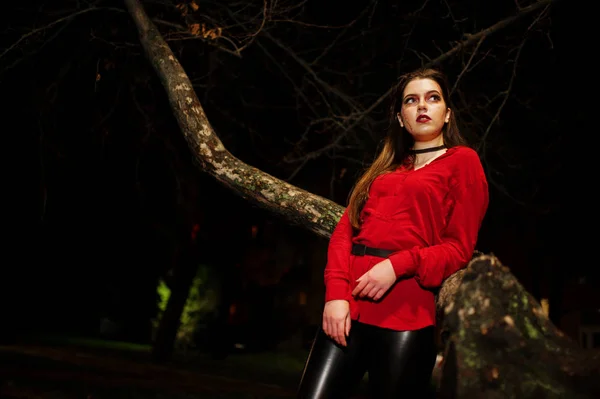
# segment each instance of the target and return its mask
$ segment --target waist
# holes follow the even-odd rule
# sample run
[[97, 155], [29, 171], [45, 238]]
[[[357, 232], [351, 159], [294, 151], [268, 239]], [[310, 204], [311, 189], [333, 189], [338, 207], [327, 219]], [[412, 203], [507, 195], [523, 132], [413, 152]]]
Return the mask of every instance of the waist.
[[358, 244], [354, 243], [351, 249], [351, 254], [357, 256], [362, 256], [369, 255], [384, 258], [388, 257], [396, 251], [392, 250], [370, 247], [362, 244]]

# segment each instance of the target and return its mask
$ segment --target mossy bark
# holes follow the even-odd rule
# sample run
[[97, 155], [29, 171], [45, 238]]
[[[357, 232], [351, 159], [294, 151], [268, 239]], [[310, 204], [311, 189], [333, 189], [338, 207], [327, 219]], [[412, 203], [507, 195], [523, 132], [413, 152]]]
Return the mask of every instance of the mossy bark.
[[579, 399], [600, 397], [600, 351], [581, 350], [577, 344], [555, 327], [544, 313], [541, 306], [522, 286], [510, 271], [494, 255], [481, 255], [471, 261], [466, 270], [462, 271], [462, 281], [445, 307], [443, 328], [451, 333], [447, 346], [443, 368], [440, 395], [444, 398], [560, 398]]
[[210, 124], [187, 75], [156, 27], [150, 20], [138, 0], [124, 0], [138, 29], [141, 43], [149, 60], [152, 64], [164, 87], [172, 109], [181, 130], [202, 171], [206, 172], [238, 195], [258, 206], [269, 210], [285, 218], [291, 223], [302, 226], [323, 237], [328, 237], [344, 211], [344, 207], [332, 201], [301, 189], [247, 164], [233, 156], [223, 145]]

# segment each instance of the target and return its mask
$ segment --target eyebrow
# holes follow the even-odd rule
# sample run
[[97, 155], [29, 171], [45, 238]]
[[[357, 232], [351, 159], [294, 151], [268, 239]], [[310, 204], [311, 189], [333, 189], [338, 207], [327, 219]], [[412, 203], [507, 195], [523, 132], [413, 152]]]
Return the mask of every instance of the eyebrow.
[[[435, 90], [430, 90], [425, 93], [426, 95], [429, 94], [435, 93], [441, 96], [441, 93], [438, 91], [434, 89]], [[417, 96], [417, 94], [413, 93], [409, 93], [402, 98], [405, 99], [411, 96]]]

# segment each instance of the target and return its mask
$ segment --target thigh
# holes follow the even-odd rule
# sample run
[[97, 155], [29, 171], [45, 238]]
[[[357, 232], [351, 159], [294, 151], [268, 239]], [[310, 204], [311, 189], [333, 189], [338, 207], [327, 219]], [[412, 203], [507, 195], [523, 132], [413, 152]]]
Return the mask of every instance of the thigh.
[[347, 340], [348, 346], [344, 348], [339, 346], [320, 329], [317, 334], [306, 363], [297, 393], [297, 399], [326, 399], [330, 398], [341, 399], [349, 396], [361, 380], [365, 372], [366, 366], [364, 357], [361, 352], [361, 334], [353, 323], [350, 334]]
[[411, 397], [426, 398], [432, 393], [431, 386], [431, 377], [437, 353], [435, 342], [435, 331], [433, 326], [422, 329], [411, 331], [397, 331], [378, 329], [370, 338], [374, 342], [369, 363], [369, 388], [373, 397], [378, 399]]

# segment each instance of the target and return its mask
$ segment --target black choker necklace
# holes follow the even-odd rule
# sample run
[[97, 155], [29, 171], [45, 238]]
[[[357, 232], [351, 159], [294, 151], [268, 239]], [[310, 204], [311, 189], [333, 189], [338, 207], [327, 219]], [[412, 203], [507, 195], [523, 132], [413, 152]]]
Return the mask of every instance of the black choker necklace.
[[424, 153], [437, 151], [442, 149], [446, 148], [445, 144], [439, 146], [421, 149], [416, 149], [418, 150], [413, 149], [409, 150], [410, 153], [415, 154], [419, 154]]

